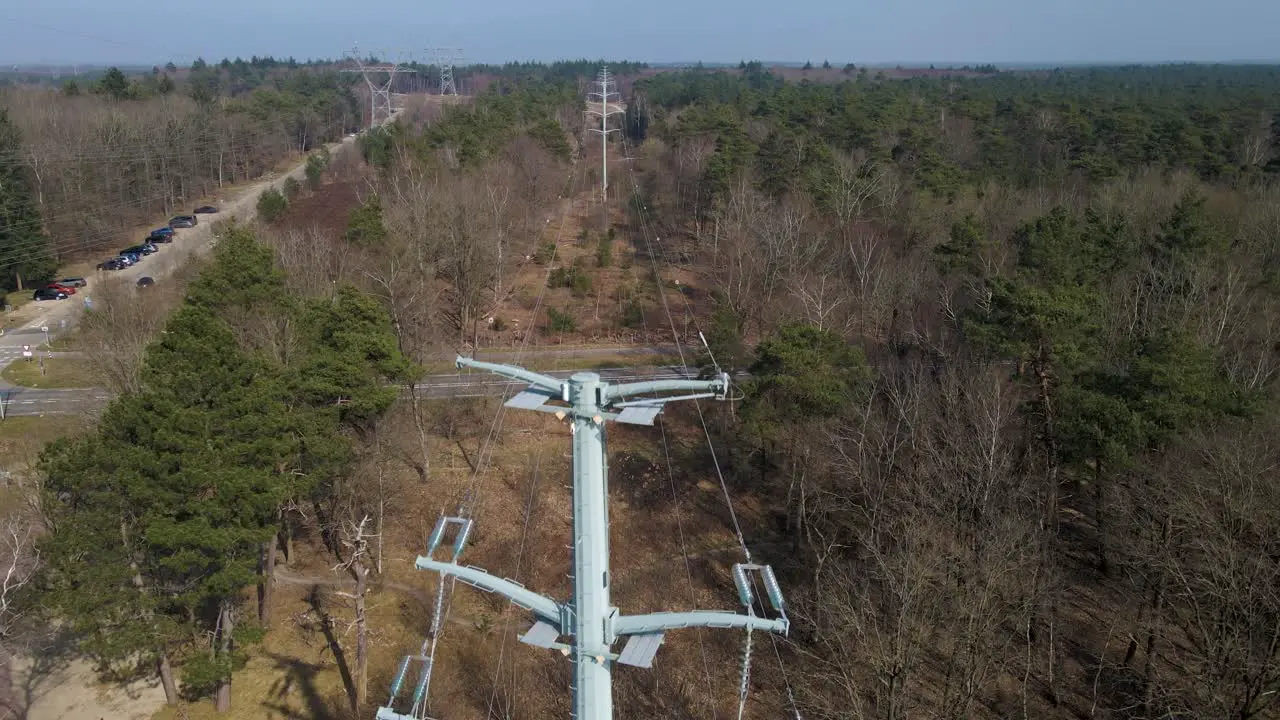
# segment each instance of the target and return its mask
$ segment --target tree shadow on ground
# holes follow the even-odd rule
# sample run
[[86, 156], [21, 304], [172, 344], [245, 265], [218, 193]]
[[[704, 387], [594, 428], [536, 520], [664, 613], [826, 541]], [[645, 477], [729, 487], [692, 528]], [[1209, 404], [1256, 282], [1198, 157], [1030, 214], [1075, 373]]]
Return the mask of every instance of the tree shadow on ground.
[[32, 639], [26, 651], [32, 659], [22, 674], [20, 682], [15, 684], [13, 716], [19, 720], [26, 720], [30, 708], [45, 694], [59, 688], [50, 684], [56, 674], [67, 667], [70, 663], [80, 657], [75, 638], [68, 629], [56, 629]]
[[320, 585], [313, 585], [308, 593], [307, 602], [319, 618], [322, 631], [328, 647], [334, 656], [349, 702], [354, 705], [356, 696], [354, 683], [345, 654], [338, 639], [333, 631], [333, 620], [328, 611], [327, 593], [323, 592]]
[[[283, 671], [283, 677], [270, 688], [269, 697], [260, 704], [284, 718], [292, 720], [343, 720], [347, 715], [345, 705], [331, 697], [327, 698], [321, 695], [316, 682], [317, 677], [324, 669], [324, 665], [319, 663], [307, 663], [296, 658], [274, 653], [265, 655], [274, 662], [277, 669]], [[305, 704], [305, 710], [291, 708], [287, 697], [295, 688], [300, 692]]]

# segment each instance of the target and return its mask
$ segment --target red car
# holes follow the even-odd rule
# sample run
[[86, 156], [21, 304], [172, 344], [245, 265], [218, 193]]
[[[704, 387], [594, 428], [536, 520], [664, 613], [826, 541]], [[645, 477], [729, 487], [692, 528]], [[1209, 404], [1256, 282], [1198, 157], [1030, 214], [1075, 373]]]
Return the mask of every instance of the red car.
[[57, 283], [50, 283], [45, 287], [48, 289], [64, 293], [68, 295], [72, 295], [76, 293], [76, 289], [69, 285], [64, 285]]

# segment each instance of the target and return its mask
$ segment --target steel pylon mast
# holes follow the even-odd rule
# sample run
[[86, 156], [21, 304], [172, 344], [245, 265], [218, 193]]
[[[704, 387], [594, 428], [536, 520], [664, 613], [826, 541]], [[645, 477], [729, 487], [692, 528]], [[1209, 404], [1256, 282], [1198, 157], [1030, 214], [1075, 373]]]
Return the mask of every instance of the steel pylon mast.
[[618, 132], [618, 128], [608, 128], [608, 118], [613, 115], [621, 114], [625, 111], [616, 104], [620, 95], [612, 90], [617, 85], [606, 67], [601, 69], [595, 82], [599, 91], [588, 94], [593, 101], [599, 104], [599, 109], [588, 108], [587, 113], [599, 117], [601, 122], [600, 128], [589, 131], [601, 133], [602, 143], [602, 202], [607, 203], [607, 189], [608, 185], [607, 166], [607, 147], [609, 133]]
[[[426, 554], [417, 558], [416, 568], [440, 573], [443, 584], [450, 576], [485, 591], [496, 593], [533, 613], [534, 623], [520, 639], [526, 644], [560, 652], [574, 666], [572, 712], [573, 720], [612, 720], [612, 672], [615, 663], [649, 668], [668, 630], [699, 627], [759, 630], [785, 634], [789, 627], [783, 596], [772, 569], [768, 565], [736, 564], [732, 574], [745, 612], [725, 611], [667, 612], [627, 616], [611, 603], [610, 588], [606, 422], [651, 425], [667, 402], [712, 397], [724, 399], [730, 382], [726, 373], [713, 380], [658, 380], [615, 385], [601, 379], [596, 372], [580, 372], [563, 381], [514, 366], [482, 362], [459, 356], [455, 364], [529, 383], [529, 387], [506, 402], [507, 407], [552, 413], [570, 425], [573, 453], [573, 597], [562, 602], [539, 594], [519, 584], [458, 562], [472, 528], [471, 518], [440, 517], [427, 541]], [[407, 720], [425, 717], [424, 697], [430, 671], [424, 654], [405, 658], [393, 683], [389, 702], [377, 710], [377, 720]], [[415, 658], [424, 664], [406, 714], [394, 708], [410, 666]], [[765, 593], [758, 604], [755, 592], [757, 580]], [[627, 641], [618, 653], [612, 647], [625, 637]]]
[[[391, 62], [371, 62], [374, 58], [363, 58], [357, 46], [347, 53], [347, 58], [355, 63], [356, 67], [342, 70], [343, 72], [360, 73], [365, 81], [371, 94], [371, 103], [370, 128], [389, 120], [394, 112], [392, 87], [396, 76], [403, 68], [403, 53], [399, 53], [397, 59]], [[386, 76], [385, 82], [381, 79]]]
[[440, 95], [459, 95], [453, 73], [455, 65], [462, 61], [462, 48], [448, 48], [438, 47], [428, 49], [428, 56], [433, 64], [438, 68], [439, 78]]

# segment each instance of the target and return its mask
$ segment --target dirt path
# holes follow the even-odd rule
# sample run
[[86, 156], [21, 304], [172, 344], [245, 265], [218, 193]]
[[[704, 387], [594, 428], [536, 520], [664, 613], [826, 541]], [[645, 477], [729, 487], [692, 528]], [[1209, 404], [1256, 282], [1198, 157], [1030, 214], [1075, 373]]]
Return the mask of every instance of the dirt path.
[[[277, 566], [275, 570], [275, 580], [279, 583], [290, 585], [316, 585], [330, 587], [355, 585], [354, 578], [339, 574], [304, 576], [296, 575], [283, 567]], [[425, 602], [433, 602], [433, 598], [422, 588], [392, 581], [384, 581], [377, 584], [380, 588], [403, 593], [414, 597]]]

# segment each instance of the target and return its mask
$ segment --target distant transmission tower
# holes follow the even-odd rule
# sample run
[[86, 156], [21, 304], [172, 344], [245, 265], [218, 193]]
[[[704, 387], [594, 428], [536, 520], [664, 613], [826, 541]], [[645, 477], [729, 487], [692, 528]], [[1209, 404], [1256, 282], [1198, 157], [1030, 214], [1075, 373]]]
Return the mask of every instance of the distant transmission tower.
[[449, 48], [438, 47], [428, 49], [428, 55], [430, 62], [438, 68], [440, 95], [459, 95], [453, 73], [455, 65], [461, 62], [462, 56], [460, 48]]
[[613, 115], [621, 114], [625, 111], [616, 105], [618, 94], [611, 89], [616, 86], [607, 68], [601, 69], [596, 81], [598, 91], [589, 94], [592, 99], [599, 104], [599, 109], [588, 108], [588, 114], [600, 117], [601, 125], [599, 129], [589, 129], [602, 135], [602, 202], [607, 204], [607, 189], [608, 185], [607, 166], [607, 146], [609, 133], [618, 131], [618, 128], [608, 128], [608, 118]]
[[[360, 73], [363, 77], [371, 94], [371, 103], [370, 128], [390, 119], [395, 110], [392, 89], [396, 76], [402, 69], [403, 53], [398, 53], [395, 62], [373, 62], [379, 59], [375, 57], [363, 58], [357, 46], [347, 53], [347, 58], [355, 63], [356, 67], [342, 70], [343, 72]], [[386, 80], [382, 81], [384, 75]]]
[[[528, 388], [506, 402], [506, 407], [547, 412], [570, 424], [573, 454], [573, 597], [561, 603], [514, 582], [458, 562], [473, 526], [470, 518], [440, 517], [427, 541], [426, 554], [417, 558], [416, 568], [440, 572], [442, 585], [448, 575], [482, 590], [499, 594], [534, 614], [535, 623], [520, 639], [527, 644], [559, 652], [573, 664], [573, 720], [612, 720], [611, 672], [615, 663], [650, 668], [666, 631], [695, 627], [747, 629], [749, 640], [752, 629], [786, 634], [789, 626], [782, 594], [772, 569], [768, 565], [736, 564], [731, 572], [745, 612], [721, 611], [667, 612], [625, 616], [610, 601], [608, 494], [605, 422], [651, 425], [667, 402], [709, 397], [724, 398], [730, 386], [727, 373], [712, 380], [656, 380], [616, 385], [604, 381], [594, 372], [580, 372], [563, 381], [514, 366], [488, 363], [457, 357], [456, 366], [474, 368], [530, 384]], [[431, 670], [425, 644], [423, 653], [404, 658], [393, 681], [390, 701], [376, 712], [377, 720], [404, 720], [425, 718], [425, 696]], [[423, 665], [406, 714], [393, 709], [414, 659]], [[618, 653], [611, 647], [623, 637], [628, 640]], [[774, 617], [757, 616], [757, 608], [770, 611]], [[764, 593], [757, 604], [757, 582]], [[655, 397], [653, 393], [687, 393]], [[443, 608], [437, 601], [437, 618]], [[441, 550], [442, 560], [432, 557]]]

